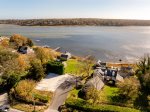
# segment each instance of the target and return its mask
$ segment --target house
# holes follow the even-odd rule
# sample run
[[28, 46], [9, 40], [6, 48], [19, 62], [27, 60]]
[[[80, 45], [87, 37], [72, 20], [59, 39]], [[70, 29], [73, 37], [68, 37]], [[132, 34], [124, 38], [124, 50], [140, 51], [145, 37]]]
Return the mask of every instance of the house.
[[134, 75], [134, 71], [132, 67], [128, 66], [129, 67], [124, 67], [122, 66], [119, 71], [119, 74], [124, 78], [129, 77]]
[[87, 92], [89, 89], [94, 87], [95, 89], [100, 90], [104, 87], [104, 84], [102, 80], [99, 76], [95, 76], [93, 77], [86, 82], [86, 83], [79, 92], [79, 94], [78, 94], [80, 98], [83, 98], [84, 99], [87, 94]]
[[30, 48], [26, 46], [19, 46], [18, 51], [19, 53], [24, 54], [34, 53], [33, 49]]
[[98, 60], [93, 67], [93, 69], [102, 69], [100, 70], [105, 71], [106, 67], [106, 63], [104, 62], [100, 62], [102, 61]]

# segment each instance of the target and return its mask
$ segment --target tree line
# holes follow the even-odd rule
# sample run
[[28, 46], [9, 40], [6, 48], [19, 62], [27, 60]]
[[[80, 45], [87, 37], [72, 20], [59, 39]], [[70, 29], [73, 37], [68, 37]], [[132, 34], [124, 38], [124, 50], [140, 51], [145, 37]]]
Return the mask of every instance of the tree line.
[[119, 19], [100, 19], [84, 18], [75, 18], [73, 19], [28, 19], [24, 20], [14, 19], [4, 20], [0, 20], [0, 24], [12, 24], [24, 26], [53, 26], [70, 25], [77, 25], [82, 26], [86, 25], [93, 26], [150, 26], [150, 20], [135, 20]]

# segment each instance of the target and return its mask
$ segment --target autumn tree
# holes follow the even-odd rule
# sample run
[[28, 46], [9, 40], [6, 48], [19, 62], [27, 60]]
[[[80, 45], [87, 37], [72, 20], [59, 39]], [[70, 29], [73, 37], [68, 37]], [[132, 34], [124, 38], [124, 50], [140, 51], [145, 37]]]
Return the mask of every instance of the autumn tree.
[[51, 54], [51, 51], [49, 49], [40, 47], [36, 47], [38, 48], [35, 48], [35, 52], [36, 56], [40, 61], [41, 59], [42, 64], [44, 64], [48, 62], [49, 60], [53, 60], [54, 56], [52, 52]]
[[10, 44], [14, 46], [16, 48], [18, 48], [20, 46], [28, 46], [32, 47], [33, 45], [33, 44], [32, 40], [28, 38], [18, 34], [15, 34], [11, 36], [10, 39]]
[[24, 73], [21, 70], [19, 65], [18, 62], [17, 57], [18, 59], [18, 54], [16, 53], [14, 53], [6, 49], [0, 49], [0, 67], [1, 79], [2, 83], [1, 81], [1, 87], [7, 87], [5, 88], [9, 89], [15, 85], [15, 82], [16, 84], [18, 80], [19, 82], [20, 76]]
[[0, 44], [0, 45], [4, 47], [8, 47], [9, 45], [9, 40], [7, 39], [3, 39]]
[[34, 98], [32, 98], [32, 93], [34, 89], [36, 83], [34, 82], [36, 81], [30, 80], [23, 80], [21, 81], [20, 81], [14, 89], [14, 93], [16, 93], [13, 95], [17, 95], [14, 97], [17, 97], [18, 99], [27, 100], [25, 101], [30, 101]]
[[128, 102], [132, 101], [130, 102], [136, 101], [134, 100], [138, 97], [140, 88], [140, 86], [141, 88], [140, 83], [138, 79], [134, 77], [129, 77], [131, 78], [125, 78], [123, 82], [121, 82], [117, 83], [117, 85], [119, 89], [119, 93], [122, 98], [126, 101], [130, 101]]

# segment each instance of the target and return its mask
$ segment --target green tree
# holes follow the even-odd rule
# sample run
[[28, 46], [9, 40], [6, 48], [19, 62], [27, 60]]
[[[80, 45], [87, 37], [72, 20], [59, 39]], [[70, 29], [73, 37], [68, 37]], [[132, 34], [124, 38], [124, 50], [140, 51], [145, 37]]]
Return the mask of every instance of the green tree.
[[81, 61], [82, 64], [80, 64], [80, 69], [81, 67], [80, 71], [81, 75], [82, 73], [84, 78], [89, 78], [87, 77], [91, 76], [93, 70], [92, 67], [94, 64], [94, 57], [91, 56], [82, 60]]
[[137, 64], [138, 69], [137, 70], [136, 74], [139, 79], [142, 86], [142, 89], [149, 94], [150, 94], [150, 85], [149, 87], [150, 83], [150, 56], [148, 55], [147, 55], [142, 58], [141, 59]]
[[14, 73], [10, 74], [10, 75], [7, 80], [7, 89], [11, 89], [13, 87], [19, 82], [21, 77], [20, 76], [20, 75]]
[[29, 77], [35, 80], [39, 80], [38, 81], [45, 77], [45, 75], [43, 67], [41, 61], [37, 59], [33, 59], [35, 60], [32, 60], [30, 69], [29, 70], [28, 77]]
[[18, 63], [17, 57], [18, 59], [18, 54], [16, 53], [14, 53], [10, 51], [7, 49], [0, 49], [0, 66], [1, 70], [0, 68], [1, 78], [1, 87], [5, 87], [8, 90], [12, 87], [19, 81], [21, 76], [23, 74], [23, 70], [22, 72], [21, 69]]
[[94, 105], [98, 103], [100, 99], [100, 91], [98, 91], [95, 87], [91, 87], [87, 90], [86, 97], [90, 102], [91, 103]]
[[124, 101], [132, 102], [135, 101], [139, 94], [140, 87], [140, 83], [138, 79], [134, 77], [129, 77], [131, 78], [125, 78], [123, 82], [121, 82], [117, 83], [118, 89], [119, 87], [119, 92], [120, 96], [124, 99]]

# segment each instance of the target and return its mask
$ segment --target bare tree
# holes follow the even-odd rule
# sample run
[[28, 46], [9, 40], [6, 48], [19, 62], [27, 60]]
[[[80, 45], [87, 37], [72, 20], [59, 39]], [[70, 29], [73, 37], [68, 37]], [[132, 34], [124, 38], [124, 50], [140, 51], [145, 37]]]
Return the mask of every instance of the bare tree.
[[93, 72], [92, 67], [94, 63], [94, 57], [90, 56], [89, 57], [82, 60], [81, 59], [81, 63], [82, 63], [80, 67], [81, 67], [80, 70], [80, 71], [83, 75], [84, 78], [88, 78], [92, 73]]

